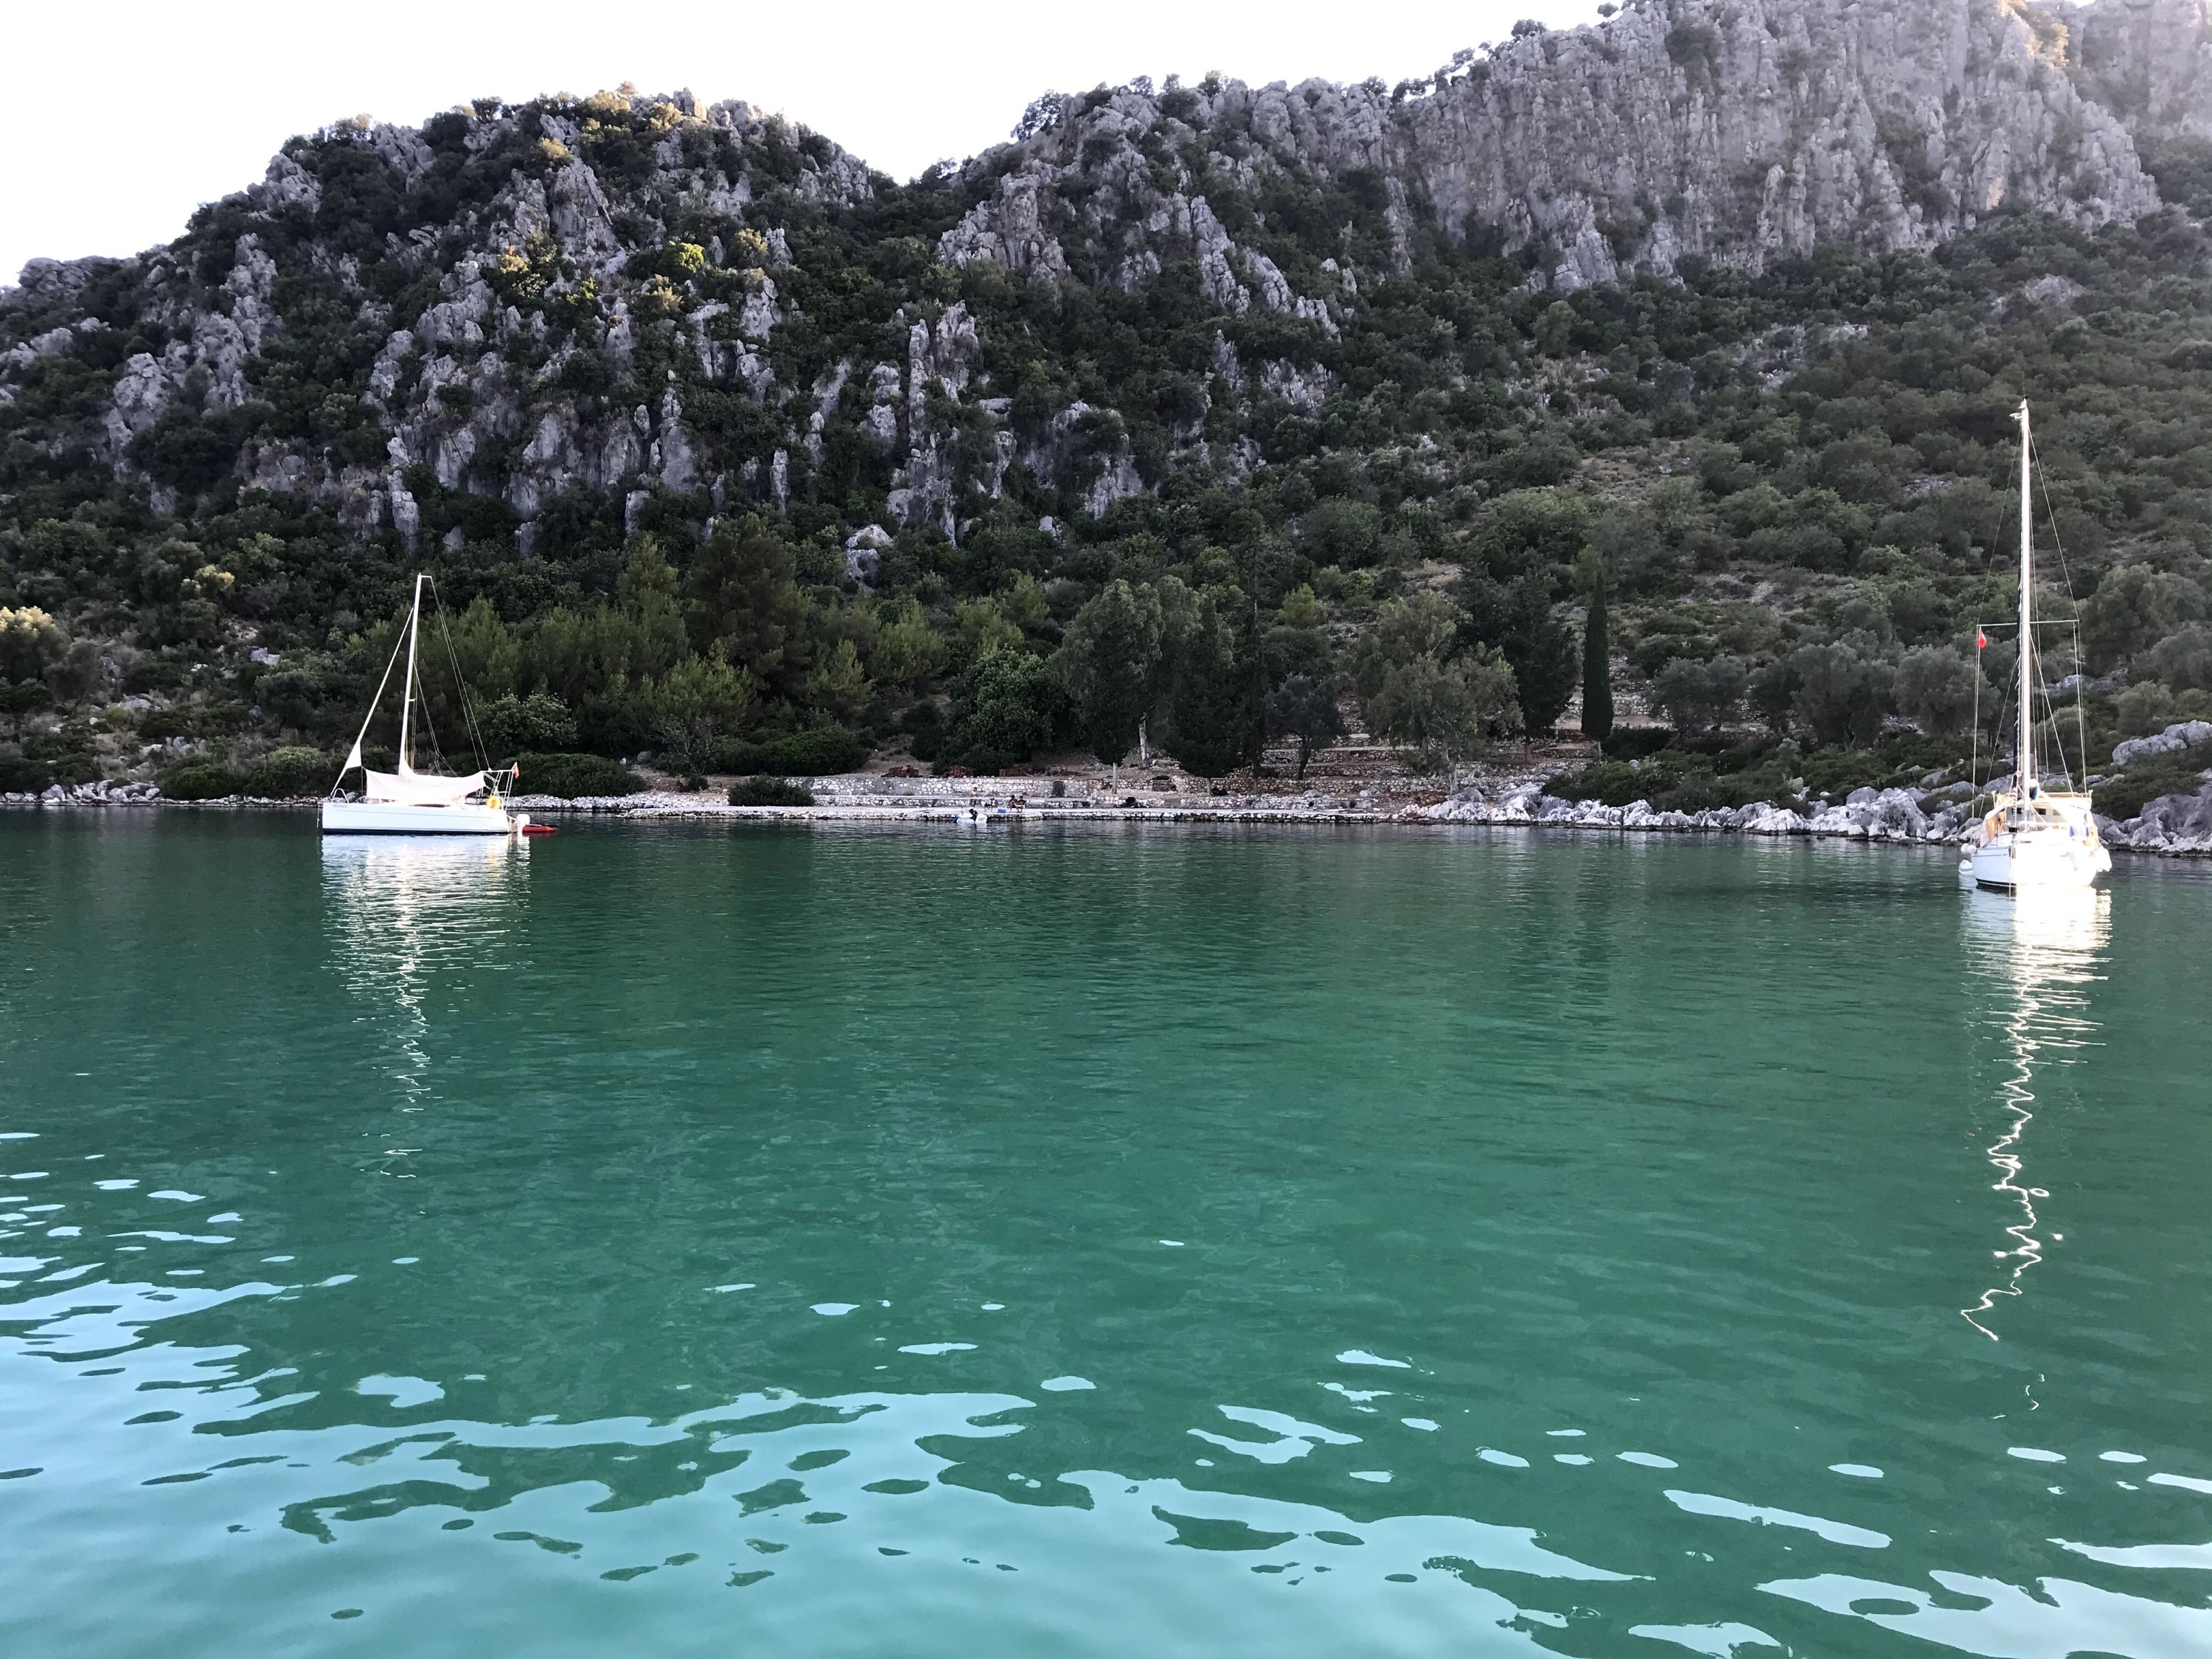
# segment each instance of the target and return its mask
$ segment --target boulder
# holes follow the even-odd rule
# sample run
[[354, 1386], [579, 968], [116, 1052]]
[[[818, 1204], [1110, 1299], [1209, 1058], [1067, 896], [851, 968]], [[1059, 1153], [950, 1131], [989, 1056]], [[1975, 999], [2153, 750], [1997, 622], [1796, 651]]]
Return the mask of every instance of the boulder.
[[1930, 823], [1911, 792], [1900, 787], [1881, 791], [1875, 800], [1857, 809], [1869, 814], [1869, 834], [1892, 840], [1918, 840], [1925, 838]]
[[1742, 826], [1746, 833], [1765, 836], [1793, 836], [1810, 833], [1811, 828], [1807, 820], [1794, 811], [1759, 804], [1747, 811], [1755, 811], [1758, 815]]
[[1852, 793], [1843, 805], [1826, 807], [1814, 815], [1808, 827], [1813, 835], [1866, 839], [1915, 841], [1925, 838], [1930, 824], [1911, 792], [1899, 787], [1879, 791], [1863, 787]]
[[1534, 821], [1538, 802], [1542, 799], [1540, 789], [1534, 786], [1526, 786], [1509, 792], [1492, 806], [1490, 822], [1503, 823], [1525, 823]]
[[1863, 818], [1854, 814], [1847, 805], [1825, 807], [1816, 811], [1808, 823], [1808, 832], [1815, 836], [1864, 838], [1867, 833], [1866, 823]]
[[2128, 827], [2127, 845], [2137, 850], [2177, 854], [2212, 854], [2212, 785], [2194, 794], [2162, 796], [2147, 804], [2141, 816]]
[[2115, 766], [2126, 767], [2140, 761], [2192, 748], [2212, 745], [2212, 721], [2193, 720], [2170, 725], [2160, 733], [2122, 742], [2114, 748], [2112, 757]]

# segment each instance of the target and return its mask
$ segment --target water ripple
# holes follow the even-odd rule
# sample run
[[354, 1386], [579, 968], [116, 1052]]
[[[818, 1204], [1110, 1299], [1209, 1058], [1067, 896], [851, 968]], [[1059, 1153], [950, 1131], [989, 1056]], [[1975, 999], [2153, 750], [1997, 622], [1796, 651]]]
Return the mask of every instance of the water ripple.
[[863, 1655], [1575, 1654], [2203, 1654], [2212, 1276], [2201, 1248], [2212, 884], [2160, 868], [2071, 918], [1960, 899], [1945, 863], [1892, 850], [1548, 841], [1510, 834], [848, 834], [577, 829], [543, 848], [336, 848], [210, 814], [156, 836], [1, 827], [0, 1132], [17, 1141], [0, 1188], [0, 1516], [13, 1632], [71, 1659], [244, 1652]]

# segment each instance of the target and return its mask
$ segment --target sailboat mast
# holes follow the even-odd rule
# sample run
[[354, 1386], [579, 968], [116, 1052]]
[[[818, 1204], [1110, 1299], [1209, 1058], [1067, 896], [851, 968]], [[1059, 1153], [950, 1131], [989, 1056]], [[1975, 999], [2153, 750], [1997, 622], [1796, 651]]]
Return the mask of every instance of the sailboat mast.
[[2019, 581], [2018, 714], [2015, 793], [2024, 799], [2035, 780], [2033, 740], [2032, 677], [2034, 654], [2032, 617], [2033, 582], [2032, 533], [2031, 477], [2032, 447], [2029, 405], [2024, 398], [2017, 415], [2021, 434], [2021, 567]]
[[410, 624], [407, 672], [403, 690], [403, 712], [398, 756], [398, 769], [403, 775], [411, 769], [409, 743], [410, 719], [416, 686], [416, 647], [419, 637], [419, 611], [423, 575], [420, 572], [416, 578]]

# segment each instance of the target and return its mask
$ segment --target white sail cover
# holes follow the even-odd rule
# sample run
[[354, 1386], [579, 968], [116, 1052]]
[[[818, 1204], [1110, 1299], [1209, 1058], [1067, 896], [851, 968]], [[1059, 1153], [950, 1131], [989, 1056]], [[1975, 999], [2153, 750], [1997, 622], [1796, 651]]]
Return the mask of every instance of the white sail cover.
[[365, 799], [370, 802], [423, 806], [454, 805], [486, 788], [486, 773], [480, 770], [456, 778], [417, 774], [403, 761], [400, 773], [388, 775], [363, 768], [367, 781]]

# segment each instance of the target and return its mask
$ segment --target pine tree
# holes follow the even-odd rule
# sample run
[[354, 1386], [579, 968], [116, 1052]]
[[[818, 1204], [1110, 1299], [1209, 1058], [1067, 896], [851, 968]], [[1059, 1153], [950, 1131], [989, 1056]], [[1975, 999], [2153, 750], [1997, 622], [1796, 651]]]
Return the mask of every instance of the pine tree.
[[1606, 581], [1601, 567], [1593, 572], [1583, 639], [1583, 699], [1580, 726], [1584, 735], [1601, 742], [1612, 732], [1614, 717], [1610, 678], [1610, 641], [1606, 599]]

